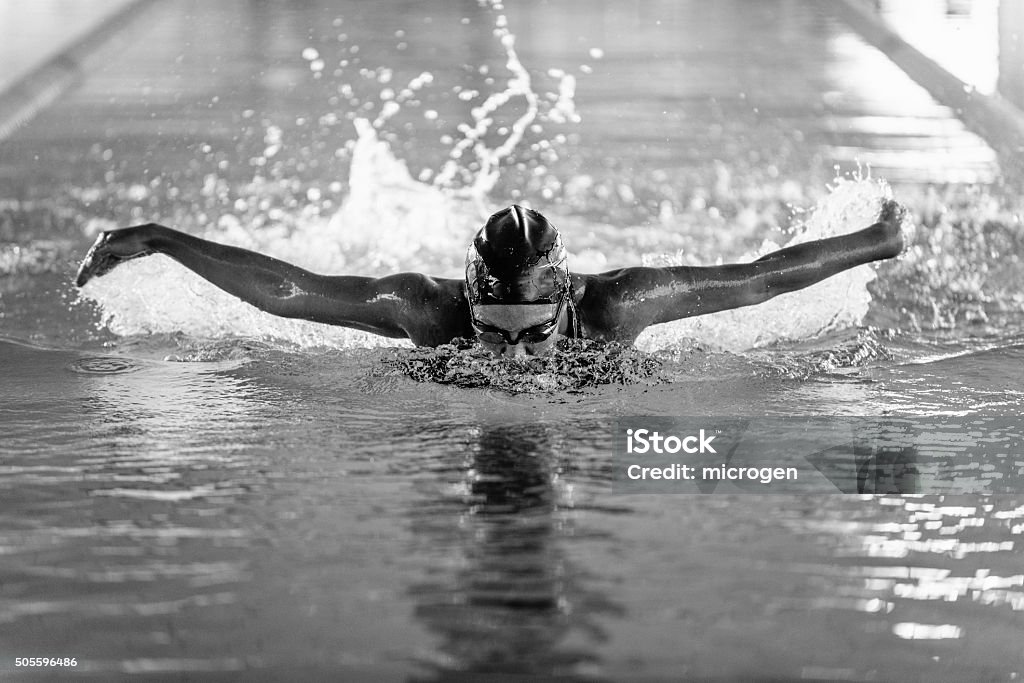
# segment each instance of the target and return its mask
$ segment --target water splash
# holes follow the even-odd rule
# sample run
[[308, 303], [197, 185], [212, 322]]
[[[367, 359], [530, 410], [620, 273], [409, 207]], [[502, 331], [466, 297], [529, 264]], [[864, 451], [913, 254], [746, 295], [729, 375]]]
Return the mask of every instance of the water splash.
[[[483, 197], [493, 189], [499, 177], [501, 163], [513, 153], [523, 140], [529, 126], [542, 117], [557, 123], [578, 122], [579, 118], [574, 106], [575, 78], [561, 70], [552, 70], [548, 73], [559, 80], [558, 93], [553, 104], [542, 110], [544, 103], [533, 87], [530, 74], [520, 60], [515, 48], [515, 37], [509, 28], [507, 18], [503, 13], [495, 16], [495, 32], [505, 52], [507, 69], [512, 75], [505, 89], [491, 94], [482, 104], [471, 111], [473, 126], [465, 122], [459, 126], [462, 138], [453, 145], [447, 162], [434, 180], [435, 187], [455, 188], [455, 180], [461, 177], [464, 188], [459, 193], [471, 197]], [[507, 136], [499, 145], [491, 146], [485, 142], [485, 137], [495, 124], [495, 115], [517, 97], [525, 101], [525, 110], [509, 126], [501, 127], [497, 133]], [[476, 157], [475, 172], [463, 161], [463, 154], [471, 149]], [[495, 12], [503, 9], [502, 3], [492, 0], [488, 3]]]
[[[475, 206], [438, 188], [412, 179], [406, 167], [378, 137], [368, 121], [356, 120], [358, 138], [353, 151], [351, 192], [336, 215], [330, 219], [312, 219], [261, 231], [246, 230], [238, 219], [228, 216], [202, 235], [208, 239], [265, 253], [316, 272], [379, 276], [399, 271], [419, 271], [441, 276], [458, 276], [467, 242], [481, 218]], [[82, 297], [96, 301], [101, 306], [101, 324], [120, 335], [184, 333], [194, 337], [216, 338], [234, 336], [273, 338], [308, 347], [326, 346], [340, 348], [394, 346], [396, 341], [360, 331], [270, 316], [222, 291], [165, 256], [158, 255], [128, 262], [105, 276], [93, 280], [81, 291]]]
[[915, 334], [926, 332], [928, 336], [963, 337], [965, 331], [970, 337], [995, 336], [1008, 339], [1020, 334], [1024, 309], [1024, 270], [1020, 256], [1024, 244], [1020, 200], [1016, 197], [996, 197], [971, 186], [941, 189], [930, 188], [913, 204], [918, 210], [920, 227], [905, 254], [876, 287], [879, 313], [896, 319], [900, 327]]
[[[377, 136], [375, 130], [367, 121], [357, 121], [358, 138], [353, 152], [351, 192], [336, 215], [329, 220], [312, 220], [288, 230], [245, 231], [237, 221], [223, 220], [207, 237], [273, 255], [318, 272], [378, 275], [401, 271], [417, 271], [456, 278], [461, 270], [462, 254], [481, 217], [473, 201], [412, 178], [405, 166]], [[367, 333], [269, 316], [223, 292], [164, 257], [151, 257], [127, 264], [88, 285], [83, 294], [101, 304], [104, 324], [119, 335], [181, 332], [200, 337], [247, 336], [278, 338], [301, 346], [364, 347], [395, 345], [395, 341]], [[808, 289], [779, 297], [758, 306], [723, 312], [654, 327], [641, 335], [637, 346], [648, 351], [676, 348], [688, 338], [725, 350], [744, 350], [784, 340], [803, 339], [861, 323], [872, 299], [866, 286], [875, 276], [871, 267], [865, 266], [842, 273]], [[846, 233], [869, 225], [876, 219], [880, 199], [888, 195], [888, 188], [880, 181], [847, 180], [838, 182], [789, 244]], [[681, 254], [649, 254], [645, 261], [665, 265], [681, 262]], [[766, 241], [760, 249], [739, 260], [751, 260], [780, 246]]]
[[[345, 148], [351, 155], [348, 192], [339, 210], [329, 218], [302, 212], [257, 229], [244, 226], [244, 211], [224, 212], [215, 225], [192, 230], [205, 238], [265, 253], [320, 273], [377, 276], [409, 270], [442, 277], [460, 277], [465, 246], [485, 216], [498, 207], [488, 205], [487, 197], [507, 160], [512, 159], [529, 135], [541, 135], [544, 123], [571, 124], [579, 120], [574, 108], [575, 80], [563, 71], [551, 68], [547, 74], [557, 80], [557, 91], [540, 95], [515, 49], [515, 39], [498, 0], [491, 0], [495, 35], [504, 53], [509, 79], [469, 112], [440, 171], [415, 176], [382, 138], [384, 125], [434, 81], [429, 73], [421, 73], [405, 87], [391, 87], [392, 71], [383, 68], [372, 72], [384, 87], [376, 117], [352, 119], [356, 137]], [[154, 256], [129, 263], [90, 283], [81, 294], [99, 304], [103, 324], [118, 335], [184, 333], [195, 338], [253, 337], [278, 339], [298, 346], [359, 347], [392, 346], [401, 342], [358, 331], [269, 316], [221, 291], [165, 257]], [[713, 349], [742, 350], [788, 339], [802, 339], [862, 322], [871, 298], [865, 286], [875, 275], [864, 266], [835, 277], [812, 288], [777, 298], [760, 306], [659, 326], [643, 334], [637, 344], [644, 350], [677, 349], [691, 338]], [[593, 226], [571, 216], [563, 216], [571, 266], [575, 272], [597, 272], [612, 267], [610, 254], [631, 256], [629, 262], [616, 265], [681, 263], [682, 255], [649, 251], [678, 243], [680, 230], [671, 221], [659, 225]], [[880, 198], [889, 191], [881, 182], [841, 180], [790, 244], [864, 228], [874, 220]], [[265, 155], [274, 156], [285, 142], [278, 129], [267, 121]], [[690, 244], [710, 236], [711, 252], [733, 253], [720, 229], [717, 235], [690, 235]], [[302, 53], [317, 78], [323, 74], [320, 53], [310, 47]], [[273, 189], [254, 181], [247, 189], [255, 195], [245, 206], [260, 205], [259, 194]], [[551, 141], [543, 140], [539, 162], [558, 153]], [[752, 260], [778, 246], [766, 242], [761, 249], [738, 260]]]
[[662, 361], [630, 346], [614, 343], [607, 344], [581, 339], [564, 339], [559, 342], [558, 352], [547, 356], [522, 358], [496, 357], [473, 341], [459, 339], [434, 349], [399, 350], [393, 359], [385, 361], [379, 374], [403, 374], [417, 381], [452, 385], [467, 388], [490, 388], [513, 394], [565, 392], [604, 385], [654, 384], [666, 380], [661, 374]]
[[886, 346], [878, 331], [868, 328], [859, 331], [855, 339], [844, 341], [829, 348], [800, 353], [787, 353], [783, 355], [769, 352], [761, 352], [748, 354], [759, 362], [758, 374], [768, 377], [782, 377], [794, 379], [805, 379], [818, 374], [851, 374], [861, 367], [877, 361], [893, 361], [893, 354]]
[[[262, 205], [261, 194], [273, 193], [273, 186], [257, 178], [243, 190], [251, 195], [221, 216], [216, 225], [192, 229], [204, 238], [265, 253], [320, 273], [378, 276], [401, 271], [418, 271], [448, 278], [461, 275], [466, 244], [485, 216], [496, 208], [487, 205], [486, 196], [499, 176], [499, 168], [523, 142], [527, 132], [539, 136], [546, 121], [562, 123], [578, 120], [573, 104], [575, 79], [562, 71], [555, 74], [558, 92], [541, 97], [516, 52], [515, 41], [499, 1], [486, 3], [494, 13], [494, 33], [505, 54], [509, 81], [468, 113], [472, 122], [459, 125], [461, 139], [451, 141], [450, 156], [438, 173], [427, 172], [414, 179], [405, 164], [381, 138], [384, 125], [434, 81], [431, 73], [423, 72], [403, 88], [381, 90], [379, 111], [375, 118], [353, 118], [356, 137], [343, 150], [351, 154], [348, 193], [338, 211], [327, 221], [315, 213], [284, 216], [270, 212], [272, 224], [250, 229], [242, 224], [248, 218], [239, 207]], [[103, 278], [92, 281], [80, 295], [99, 304], [102, 325], [119, 335], [183, 332], [196, 337], [248, 336], [276, 338], [302, 346], [363, 347], [394, 345], [396, 341], [361, 332], [269, 316], [215, 288], [165, 257], [157, 256], [127, 263]], [[266, 122], [264, 161], [279, 154], [285, 143], [279, 127]], [[324, 60], [312, 46], [301, 53], [316, 78], [322, 77]], [[392, 78], [390, 68], [371, 72], [385, 86]], [[214, 175], [208, 175], [203, 185], [216, 185], [222, 195], [229, 191]], [[511, 114], [515, 119], [508, 127], [500, 122]], [[351, 94], [352, 88], [342, 83], [338, 91]], [[525, 111], [516, 115], [520, 102], [525, 102]], [[554, 153], [549, 143], [544, 150]]]

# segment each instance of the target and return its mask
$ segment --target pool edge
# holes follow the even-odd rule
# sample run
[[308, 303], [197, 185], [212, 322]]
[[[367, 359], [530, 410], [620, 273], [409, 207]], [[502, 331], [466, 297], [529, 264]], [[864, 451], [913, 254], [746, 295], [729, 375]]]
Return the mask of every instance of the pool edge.
[[64, 49], [29, 71], [22, 77], [0, 91], [0, 142], [4, 141], [81, 81], [85, 73], [84, 62], [114, 36], [126, 27], [139, 15], [158, 0], [130, 0], [71, 41]]
[[1024, 161], [1019, 157], [1024, 149], [1024, 112], [999, 95], [987, 95], [979, 92], [907, 42], [862, 0], [834, 0], [837, 15], [866, 41], [881, 51], [913, 80], [924, 88], [941, 104], [949, 107], [968, 128], [980, 136], [997, 152], [1003, 173], [1018, 179], [1024, 178]]

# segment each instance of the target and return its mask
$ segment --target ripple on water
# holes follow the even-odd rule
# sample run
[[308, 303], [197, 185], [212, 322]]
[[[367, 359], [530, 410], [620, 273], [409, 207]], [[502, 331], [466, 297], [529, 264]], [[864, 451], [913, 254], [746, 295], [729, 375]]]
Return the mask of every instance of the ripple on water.
[[78, 359], [69, 366], [71, 371], [81, 374], [99, 375], [122, 374], [135, 372], [142, 369], [143, 365], [129, 358], [109, 356], [91, 356]]

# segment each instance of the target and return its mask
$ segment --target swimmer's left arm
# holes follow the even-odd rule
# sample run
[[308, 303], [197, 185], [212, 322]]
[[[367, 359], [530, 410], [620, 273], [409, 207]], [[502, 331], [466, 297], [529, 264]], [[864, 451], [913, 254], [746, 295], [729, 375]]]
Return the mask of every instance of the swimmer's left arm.
[[628, 268], [599, 276], [601, 290], [618, 305], [619, 315], [615, 325], [622, 328], [626, 337], [634, 337], [648, 325], [761, 303], [780, 294], [799, 290], [853, 267], [898, 255], [903, 247], [900, 225], [904, 210], [895, 201], [884, 202], [878, 223], [854, 233], [793, 246], [769, 254], [751, 263], [704, 267]]

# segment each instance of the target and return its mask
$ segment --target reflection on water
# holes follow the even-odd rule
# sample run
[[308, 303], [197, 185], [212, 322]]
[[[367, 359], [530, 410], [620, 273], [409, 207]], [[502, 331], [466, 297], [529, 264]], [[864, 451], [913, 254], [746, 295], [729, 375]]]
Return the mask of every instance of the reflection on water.
[[[59, 362], [32, 363], [36, 351], [4, 344], [4, 377], [30, 394], [4, 411], [5, 440], [0, 448], [0, 515], [4, 521], [0, 550], [5, 559], [0, 581], [6, 590], [0, 606], [4, 653], [34, 652], [43, 641], [79, 657], [81, 670], [100, 669], [145, 670], [152, 665], [135, 659], [140, 652], [171, 643], [175, 636], [158, 625], [191, 612], [225, 609], [238, 601], [234, 586], [249, 578], [251, 532], [209, 514], [233, 504], [246, 493], [239, 476], [250, 464], [241, 452], [253, 441], [254, 416], [262, 405], [245, 386], [199, 370], [182, 373], [164, 364], [113, 357], [59, 357]], [[231, 668], [223, 657], [190, 657], [182, 666], [200, 671]], [[116, 654], [118, 624], [132, 623], [132, 651]], [[121, 663], [102, 664], [110, 655], [123, 659]], [[60, 636], [53, 637], [55, 623], [63, 624]]]
[[[1018, 538], [1024, 531], [1024, 506], [1015, 497], [612, 495], [606, 442], [615, 415], [688, 399], [690, 389], [736, 405], [753, 385], [697, 378], [647, 399], [641, 388], [605, 391], [598, 400], [521, 397], [424, 385], [408, 380], [372, 385], [372, 355], [276, 353], [247, 362], [171, 363], [140, 360], [134, 373], [76, 373], [91, 357], [5, 345], [0, 370], [22, 390], [19, 403], [3, 407], [7, 439], [0, 443], [0, 583], [0, 641], [5, 652], [26, 652], [39, 644], [80, 656], [85, 671], [176, 673], [251, 669], [434, 679], [492, 673], [622, 679], [637, 675], [769, 675], [868, 680], [879, 670], [896, 680], [969, 680], [980, 671], [998, 679], [1020, 669], [1017, 634], [1024, 605]], [[781, 412], [794, 398], [775, 386], [767, 408]], [[850, 662], [848, 653], [870, 653], [872, 663]]]
[[427, 663], [439, 680], [450, 670], [472, 675], [502, 673], [521, 675], [584, 674], [593, 671], [605, 636], [599, 619], [623, 613], [613, 600], [586, 589], [588, 571], [569, 560], [566, 544], [575, 532], [571, 512], [559, 504], [561, 481], [549, 426], [518, 425], [480, 426], [463, 467], [458, 473], [465, 477], [457, 492], [461, 503], [442, 514], [426, 516], [412, 523], [419, 542], [448, 549], [448, 561], [438, 577], [409, 589], [417, 603], [416, 616], [443, 639], [434, 660]]

